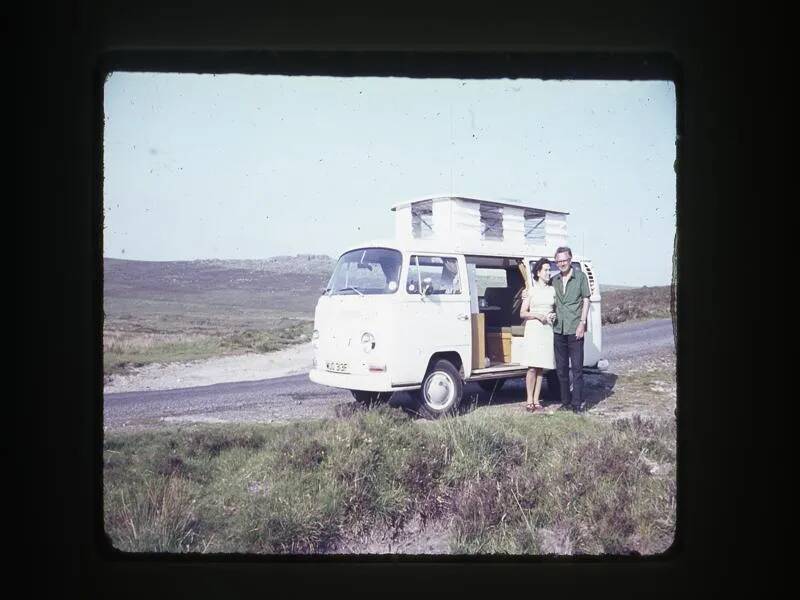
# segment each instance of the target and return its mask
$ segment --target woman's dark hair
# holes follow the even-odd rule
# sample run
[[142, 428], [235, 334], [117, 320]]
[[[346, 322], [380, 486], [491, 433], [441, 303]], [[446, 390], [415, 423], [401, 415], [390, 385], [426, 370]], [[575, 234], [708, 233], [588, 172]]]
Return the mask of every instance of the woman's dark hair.
[[[547, 265], [549, 270], [549, 259], [545, 257], [542, 257], [535, 263], [532, 269], [532, 275], [534, 280], [537, 281], [539, 280], [539, 273], [541, 270], [542, 266]], [[548, 280], [547, 284], [550, 285], [550, 283]]]

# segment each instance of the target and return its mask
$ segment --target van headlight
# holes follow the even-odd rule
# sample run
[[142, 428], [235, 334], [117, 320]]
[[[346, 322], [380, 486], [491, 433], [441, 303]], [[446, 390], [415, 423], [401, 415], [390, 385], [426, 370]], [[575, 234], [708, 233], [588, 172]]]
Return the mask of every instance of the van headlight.
[[365, 353], [370, 352], [375, 346], [375, 342], [374, 337], [371, 333], [365, 332], [362, 336], [361, 341], [362, 347]]
[[319, 331], [315, 329], [313, 331], [311, 336], [312, 346], [314, 349], [318, 349], [319, 344], [318, 339], [319, 341]]

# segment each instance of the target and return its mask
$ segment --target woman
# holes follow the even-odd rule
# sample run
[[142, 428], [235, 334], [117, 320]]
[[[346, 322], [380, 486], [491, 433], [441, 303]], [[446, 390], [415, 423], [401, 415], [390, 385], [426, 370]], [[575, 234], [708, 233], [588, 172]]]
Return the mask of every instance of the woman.
[[539, 398], [544, 369], [554, 369], [554, 353], [552, 324], [555, 319], [554, 305], [555, 299], [554, 290], [550, 284], [550, 267], [548, 258], [541, 258], [532, 268], [533, 282], [524, 298], [519, 315], [525, 322], [524, 341], [524, 352], [521, 364], [529, 367], [526, 377], [527, 404], [525, 409], [531, 412], [542, 409]]

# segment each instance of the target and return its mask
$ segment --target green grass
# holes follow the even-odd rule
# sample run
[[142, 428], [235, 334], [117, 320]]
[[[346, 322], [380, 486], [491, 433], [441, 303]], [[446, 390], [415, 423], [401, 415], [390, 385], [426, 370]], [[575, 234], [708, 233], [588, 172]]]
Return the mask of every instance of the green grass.
[[106, 435], [104, 450], [105, 527], [114, 547], [124, 551], [272, 553], [330, 553], [377, 530], [399, 534], [410, 521], [446, 523], [447, 543], [452, 553], [546, 554], [551, 553], [659, 553], [672, 542], [675, 518], [675, 421], [650, 422], [639, 419], [606, 423], [568, 413], [543, 417], [475, 414], [432, 422], [416, 422], [398, 410], [380, 407], [342, 419], [281, 425], [196, 425]]

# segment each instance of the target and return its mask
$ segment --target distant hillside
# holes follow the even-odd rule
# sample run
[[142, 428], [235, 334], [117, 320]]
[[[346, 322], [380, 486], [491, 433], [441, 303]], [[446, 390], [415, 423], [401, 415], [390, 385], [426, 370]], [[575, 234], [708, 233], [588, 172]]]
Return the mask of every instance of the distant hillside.
[[159, 262], [104, 259], [104, 370], [106, 375], [123, 372], [139, 365], [190, 360], [247, 352], [268, 352], [310, 339], [314, 307], [334, 267], [334, 260], [326, 256], [300, 255], [257, 260], [204, 260]]
[[[280, 256], [259, 260], [204, 260], [163, 262], [104, 259], [104, 306], [107, 316], [181, 314], [189, 312], [214, 313], [227, 310], [229, 318], [238, 313], [252, 315], [254, 311], [280, 311], [287, 314], [311, 316], [321, 290], [326, 284], [335, 265], [335, 259], [324, 255], [299, 255], [295, 256]], [[669, 316], [669, 286], [639, 287], [603, 284], [603, 321], [613, 323], [630, 319]]]
[[604, 284], [600, 283], [600, 289], [601, 293], [617, 290], [631, 289], [635, 289], [637, 286], [618, 285], [608, 284]]
[[231, 306], [262, 309], [282, 309], [311, 314], [321, 289], [327, 284], [335, 263], [332, 258], [325, 256], [301, 255], [292, 257], [275, 257], [263, 260], [208, 260], [155, 262], [104, 258], [104, 292], [107, 314], [116, 304], [115, 299], [130, 301], [136, 299], [151, 302], [187, 302], [220, 306]]
[[265, 259], [230, 260], [214, 259], [206, 259], [187, 261], [144, 261], [104, 258], [104, 267], [107, 279], [110, 276], [135, 277], [139, 275], [151, 275], [183, 278], [190, 274], [192, 278], [199, 273], [219, 273], [225, 271], [246, 271], [269, 272], [283, 274], [319, 274], [330, 276], [335, 264], [335, 259], [325, 255], [297, 255], [295, 256], [278, 256]]
[[278, 256], [259, 260], [255, 259], [239, 260], [222, 260], [214, 259], [210, 260], [192, 261], [210, 266], [217, 266], [225, 268], [259, 271], [268, 271], [278, 273], [303, 274], [323, 274], [329, 277], [336, 263], [335, 259], [326, 255], [301, 254], [294, 256]]
[[618, 323], [633, 319], [670, 317], [670, 286], [656, 286], [657, 287], [621, 288], [602, 292], [602, 305], [601, 312], [602, 323]]

